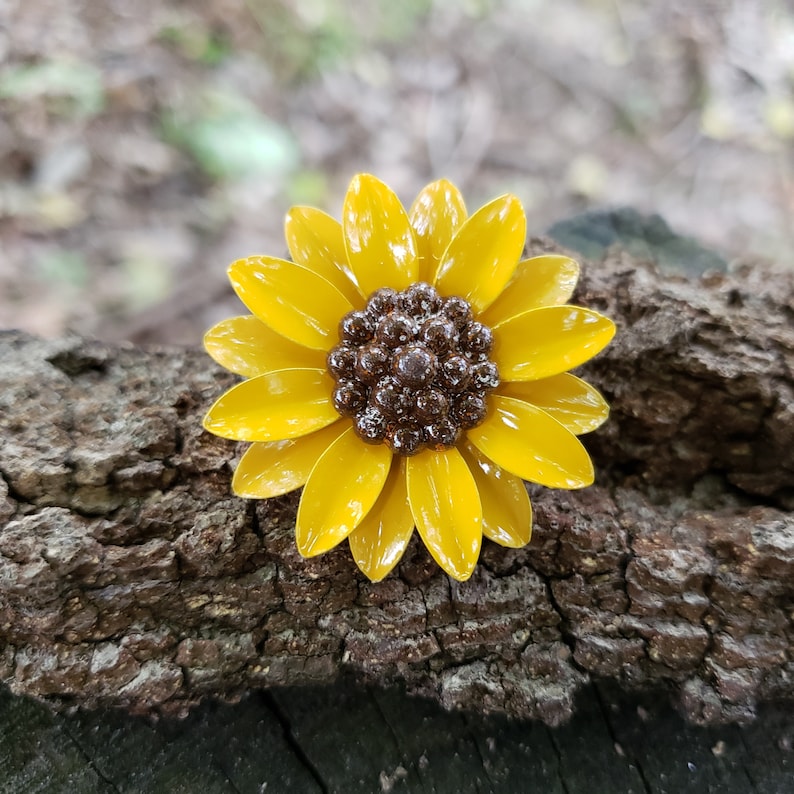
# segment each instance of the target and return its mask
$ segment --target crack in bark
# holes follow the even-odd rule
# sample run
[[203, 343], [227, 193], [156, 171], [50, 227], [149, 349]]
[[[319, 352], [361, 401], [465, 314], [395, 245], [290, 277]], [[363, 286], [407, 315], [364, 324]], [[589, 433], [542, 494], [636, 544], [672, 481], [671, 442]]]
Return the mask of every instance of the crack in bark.
[[282, 710], [274, 696], [269, 692], [264, 692], [262, 696], [264, 702], [276, 718], [282, 728], [284, 739], [290, 749], [315, 782], [321, 794], [329, 794], [329, 789], [320, 772], [308, 756], [300, 742], [294, 735], [288, 714]]
[[[594, 682], [592, 688], [594, 695], [608, 732], [614, 747], [623, 747], [617, 736], [602, 692], [598, 682]], [[629, 762], [636, 770], [641, 783], [646, 794], [653, 794], [647, 778], [640, 761], [634, 754]]]
[[86, 765], [97, 775], [97, 777], [110, 787], [115, 794], [122, 794], [122, 790], [116, 785], [112, 779], [105, 775], [96, 762], [69, 728], [66, 721], [61, 723], [61, 727], [67, 735], [75, 747], [85, 760]]
[[[748, 781], [753, 794], [760, 794], [761, 790], [766, 791], [766, 787], [761, 788], [750, 771], [744, 764], [742, 768]], [[755, 754], [752, 748], [747, 743], [743, 733], [739, 731], [738, 735], [739, 739], [742, 744], [747, 755], [752, 758]]]
[[563, 754], [556, 738], [554, 730], [547, 728], [546, 732], [557, 762], [556, 776], [563, 790], [564, 794], [570, 794], [570, 790], [566, 780], [565, 771], [565, 767], [563, 759]]
[[491, 769], [492, 765], [490, 760], [483, 753], [476, 730], [472, 726], [470, 721], [466, 713], [462, 713], [461, 716], [466, 727], [472, 742], [477, 750], [477, 754], [480, 760], [480, 766], [486, 777], [491, 785], [491, 791], [497, 791], [499, 783], [491, 774]]

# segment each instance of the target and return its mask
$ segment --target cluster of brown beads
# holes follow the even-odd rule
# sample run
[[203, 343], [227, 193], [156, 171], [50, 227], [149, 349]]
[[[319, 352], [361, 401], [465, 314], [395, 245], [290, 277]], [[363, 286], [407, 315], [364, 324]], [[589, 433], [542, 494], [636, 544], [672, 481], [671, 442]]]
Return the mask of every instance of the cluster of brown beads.
[[437, 450], [449, 449], [457, 443], [463, 431], [477, 426], [484, 420], [487, 410], [486, 395], [500, 383], [497, 367], [488, 357], [494, 341], [491, 329], [473, 319], [469, 303], [460, 297], [442, 298], [431, 284], [419, 282], [400, 292], [385, 287], [372, 294], [363, 310], [350, 312], [340, 322], [340, 343], [330, 351], [327, 361], [329, 371], [337, 382], [333, 395], [333, 404], [340, 415], [353, 418], [355, 431], [362, 440], [372, 444], [385, 443], [396, 453], [409, 456], [427, 447]]

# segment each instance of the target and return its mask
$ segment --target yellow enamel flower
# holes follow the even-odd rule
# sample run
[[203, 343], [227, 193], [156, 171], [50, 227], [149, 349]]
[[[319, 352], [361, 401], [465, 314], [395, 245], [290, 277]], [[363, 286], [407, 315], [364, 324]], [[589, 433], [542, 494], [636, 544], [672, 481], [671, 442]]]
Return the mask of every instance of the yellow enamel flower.
[[303, 487], [296, 523], [297, 548], [305, 558], [325, 553], [347, 538], [355, 563], [373, 582], [384, 578], [401, 559], [415, 527], [433, 558], [451, 576], [464, 582], [476, 566], [483, 536], [504, 546], [519, 547], [529, 542], [532, 524], [531, 507], [523, 479], [553, 488], [576, 489], [593, 483], [592, 461], [576, 436], [594, 430], [608, 417], [608, 405], [593, 387], [567, 372], [600, 352], [616, 331], [612, 321], [589, 309], [567, 304], [578, 277], [578, 265], [566, 256], [546, 255], [520, 260], [527, 230], [524, 209], [513, 194], [496, 198], [469, 217], [458, 189], [445, 179], [426, 186], [407, 213], [391, 189], [369, 174], [355, 176], [345, 197], [342, 224], [313, 207], [295, 207], [287, 214], [285, 230], [292, 261], [257, 255], [233, 262], [228, 271], [233, 288], [252, 314], [225, 320], [205, 334], [205, 348], [220, 365], [247, 378], [220, 397], [205, 416], [204, 428], [224, 438], [251, 442], [231, 481], [236, 495], [266, 499]]

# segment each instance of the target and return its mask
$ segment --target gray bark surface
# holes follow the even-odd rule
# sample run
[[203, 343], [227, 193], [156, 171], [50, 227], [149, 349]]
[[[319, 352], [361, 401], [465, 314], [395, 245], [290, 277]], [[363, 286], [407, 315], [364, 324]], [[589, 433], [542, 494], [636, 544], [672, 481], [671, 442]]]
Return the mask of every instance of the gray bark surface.
[[[480, 565], [469, 583], [450, 582], [415, 539], [394, 576], [371, 585], [357, 571], [345, 547], [309, 562], [299, 557], [292, 538], [297, 495], [256, 503], [230, 495], [230, 472], [243, 447], [203, 433], [199, 420], [211, 401], [234, 381], [199, 351], [111, 347], [77, 338], [46, 342], [10, 331], [0, 337], [0, 674], [13, 691], [43, 698], [56, 707], [122, 706], [139, 713], [179, 713], [208, 695], [232, 698], [250, 688], [331, 683], [343, 672], [382, 685], [398, 682], [447, 706], [562, 722], [571, 715], [576, 691], [593, 678], [612, 678], [627, 688], [664, 685], [688, 720], [701, 723], [750, 719], [761, 700], [794, 697], [794, 589], [794, 276], [761, 268], [691, 279], [662, 276], [650, 265], [618, 253], [585, 270], [575, 302], [606, 312], [619, 324], [617, 340], [582, 372], [602, 389], [614, 408], [610, 423], [585, 441], [597, 464], [597, 485], [575, 493], [531, 488], [535, 517], [534, 538], [527, 549], [509, 550], [485, 542]], [[551, 245], [533, 240], [534, 252]]]

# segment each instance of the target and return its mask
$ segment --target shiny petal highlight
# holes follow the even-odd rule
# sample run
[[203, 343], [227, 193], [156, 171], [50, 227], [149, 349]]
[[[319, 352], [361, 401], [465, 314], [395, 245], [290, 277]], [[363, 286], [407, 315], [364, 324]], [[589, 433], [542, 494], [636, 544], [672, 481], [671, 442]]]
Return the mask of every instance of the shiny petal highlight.
[[467, 445], [463, 450], [463, 455], [474, 477], [482, 505], [483, 521], [483, 535], [504, 547], [519, 548], [529, 543], [532, 530], [532, 510], [530, 500], [523, 480], [506, 471], [484, 456], [472, 445]]
[[497, 297], [513, 275], [525, 244], [526, 232], [526, 220], [523, 208], [517, 197], [508, 194], [491, 201], [468, 218], [458, 230], [443, 255], [435, 275], [435, 284], [444, 295], [458, 295], [469, 301], [476, 313], [484, 311]]
[[482, 424], [468, 432], [468, 439], [482, 453], [502, 468], [523, 479], [553, 488], [572, 489], [588, 486], [594, 481], [594, 471], [589, 455], [576, 436], [540, 408], [522, 401], [494, 394], [491, 399], [491, 412]]
[[255, 316], [248, 315], [229, 318], [218, 323], [206, 333], [203, 340], [205, 349], [216, 362], [232, 372], [247, 377], [255, 377], [269, 371], [292, 368], [321, 368], [325, 366], [325, 354], [297, 344], [276, 333]]
[[264, 374], [238, 384], [220, 397], [209, 410], [204, 419], [204, 429], [225, 438], [246, 441], [277, 441], [299, 437], [320, 429], [338, 420], [339, 416], [331, 403], [332, 379], [323, 369], [285, 369]]
[[584, 363], [602, 350], [614, 336], [615, 326], [613, 322], [597, 312], [577, 306], [564, 305], [534, 309], [511, 318], [493, 328], [495, 343], [493, 358], [499, 369], [500, 376], [503, 381], [515, 381], [536, 380], [556, 375]]
[[321, 455], [348, 427], [347, 423], [337, 421], [327, 427], [299, 438], [274, 442], [256, 442], [247, 449], [235, 471], [232, 482], [233, 492], [240, 497], [263, 499], [282, 495], [303, 486]]
[[361, 522], [376, 502], [385, 484], [392, 460], [392, 452], [383, 445], [373, 446], [362, 443], [350, 427], [322, 454], [309, 476], [299, 506], [296, 523], [296, 539], [299, 552], [304, 557], [316, 556], [330, 550], [346, 538]]
[[442, 255], [467, 216], [464, 200], [456, 186], [445, 179], [440, 179], [426, 186], [419, 194], [412, 205], [409, 213], [410, 221], [415, 233], [419, 260], [419, 280], [427, 282], [431, 281], [438, 268]]
[[570, 299], [578, 280], [580, 270], [577, 262], [565, 256], [548, 254], [522, 260], [518, 265], [512, 278], [503, 291], [479, 319], [490, 326], [497, 325], [513, 317], [535, 308], [565, 304]]
[[591, 385], [569, 373], [564, 373], [536, 381], [503, 383], [498, 391], [505, 396], [529, 402], [541, 408], [573, 433], [579, 435], [591, 432], [596, 429], [609, 417], [609, 406], [600, 393]]
[[400, 291], [417, 280], [419, 269], [416, 241], [408, 216], [398, 198], [388, 186], [369, 174], [360, 174], [352, 180], [344, 201], [343, 224], [348, 261], [363, 294], [368, 295], [380, 287], [390, 287]]
[[363, 297], [355, 284], [355, 280], [348, 263], [342, 227], [338, 221], [320, 210], [311, 207], [299, 206], [291, 209], [285, 218], [285, 236], [292, 259], [300, 265], [314, 272], [330, 283], [345, 296], [354, 308], [359, 309], [363, 304]]
[[414, 530], [414, 521], [408, 501], [404, 460], [395, 459], [383, 489], [377, 501], [348, 539], [352, 555], [359, 569], [373, 582], [380, 581], [390, 572], [403, 556]]
[[407, 488], [409, 501], [416, 526], [429, 552], [440, 566], [451, 576], [460, 581], [465, 581], [471, 576], [478, 559], [482, 537], [482, 507], [474, 478], [459, 451], [453, 448], [442, 452], [424, 452], [407, 459]]
[[338, 323], [342, 316], [354, 309], [348, 299], [328, 281], [310, 270], [288, 261], [272, 257], [254, 256], [235, 261], [228, 270], [229, 278], [237, 295], [257, 317], [279, 334], [301, 345], [323, 351], [329, 350], [338, 340]]

